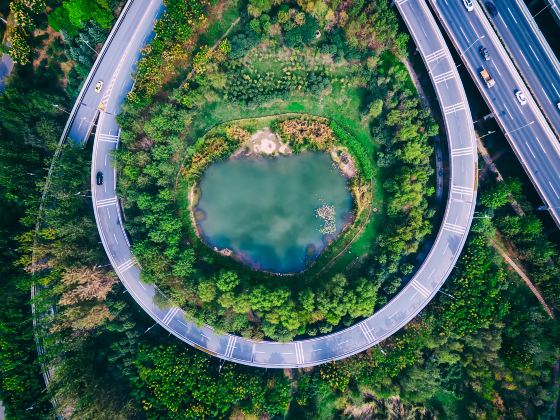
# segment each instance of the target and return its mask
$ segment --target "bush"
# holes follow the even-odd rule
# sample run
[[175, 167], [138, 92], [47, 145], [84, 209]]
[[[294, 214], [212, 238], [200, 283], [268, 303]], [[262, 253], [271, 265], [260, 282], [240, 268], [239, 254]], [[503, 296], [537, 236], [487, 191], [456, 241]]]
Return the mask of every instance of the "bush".
[[110, 8], [106, 0], [65, 0], [62, 4], [53, 10], [49, 15], [49, 23], [54, 30], [64, 32], [71, 36], [77, 35], [79, 30], [84, 28], [85, 24], [92, 21], [101, 27], [106, 29], [110, 27], [114, 17]]
[[368, 155], [368, 153], [364, 147], [355, 137], [351, 135], [337, 123], [331, 120], [330, 126], [336, 136], [351, 152], [357, 159], [359, 169], [365, 179], [371, 180], [373, 177], [372, 157]]

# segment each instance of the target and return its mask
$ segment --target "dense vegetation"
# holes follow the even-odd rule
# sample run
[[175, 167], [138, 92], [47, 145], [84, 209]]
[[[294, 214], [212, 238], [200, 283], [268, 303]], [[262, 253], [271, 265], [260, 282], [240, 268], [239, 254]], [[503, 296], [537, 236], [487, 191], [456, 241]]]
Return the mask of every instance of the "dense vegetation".
[[[9, 4], [9, 15], [7, 20], [6, 39], [7, 51], [16, 63], [25, 64], [36, 57], [32, 57], [33, 43], [37, 42], [39, 36], [49, 36], [49, 30], [60, 31], [69, 42], [77, 36], [82, 36], [82, 42], [88, 42], [87, 38], [83, 38], [85, 25], [93, 25], [105, 29], [109, 28], [114, 19], [113, 10], [122, 4], [122, 0], [56, 0], [52, 1], [40, 0], [12, 0]], [[53, 9], [48, 15], [48, 22], [50, 29], [47, 25], [47, 6]], [[94, 48], [97, 42], [92, 42], [89, 46], [90, 50]]]
[[[403, 280], [413, 271], [414, 255], [423, 238], [431, 231], [428, 197], [433, 193], [430, 138], [439, 131], [428, 111], [423, 109], [404, 65], [400, 61], [406, 36], [400, 33], [395, 16], [384, 0], [371, 5], [355, 4], [348, 12], [338, 4], [327, 2], [327, 16], [305, 4], [225, 3], [226, 10], [240, 10], [240, 21], [233, 21], [226, 37], [217, 36], [209, 43], [198, 42], [196, 26], [210, 25], [195, 4], [186, 16], [170, 9], [162, 19], [170, 27], [184, 28], [179, 36], [156, 25], [158, 45], [148, 50], [139, 67], [138, 82], [120, 119], [123, 145], [117, 154], [120, 175], [119, 190], [125, 200], [126, 223], [133, 240], [133, 250], [142, 265], [144, 279], [157, 285], [194, 319], [247, 336], [287, 340], [302, 334], [323, 334], [372, 313], [400, 288]], [[358, 160], [361, 176], [372, 183], [377, 214], [369, 215], [366, 228], [343, 256], [324, 270], [311, 270], [284, 281], [238, 268], [220, 256], [200, 250], [188, 239], [177, 213], [177, 177], [199, 174], [207, 160], [193, 161], [198, 156], [195, 141], [211, 127], [223, 122], [285, 113], [294, 111], [324, 116], [333, 121], [327, 131], [334, 133]], [[219, 157], [224, 157], [231, 143], [224, 140], [208, 146]], [[185, 44], [181, 58], [161, 53], [163, 46], [169, 50]], [[157, 94], [164, 82], [169, 95]], [[187, 17], [193, 27], [185, 28]], [[382, 203], [383, 191], [389, 193]]]
[[[559, 252], [556, 227], [547, 230], [517, 181], [481, 185], [479, 214], [464, 253], [443, 290], [452, 297], [441, 294], [406, 328], [377, 347], [348, 359], [307, 370], [265, 371], [221, 362], [179, 342], [154, 325], [124, 291], [112, 272], [99, 245], [88, 196], [90, 151], [66, 145], [56, 166], [40, 236], [37, 265], [29, 265], [41, 185], [67, 114], [52, 106], [68, 107], [79, 83], [77, 73], [65, 84], [63, 70], [73, 39], [47, 39], [32, 35], [28, 40], [34, 51], [59, 51], [36, 63], [17, 67], [0, 99], [0, 276], [2, 283], [0, 326], [0, 398], [10, 419], [42, 419], [54, 416], [48, 401], [55, 396], [58, 410], [77, 419], [244, 417], [331, 418], [335, 417], [356, 418], [557, 418], [552, 405], [559, 392], [554, 386], [552, 368], [558, 356], [559, 332], [557, 322], [549, 319], [536, 300], [495, 253], [489, 242], [499, 237], [516, 254], [551, 306], [557, 309]], [[28, 292], [33, 279], [47, 286], [36, 301], [42, 314], [55, 303], [56, 315], [43, 317], [45, 359], [56, 375], [45, 393], [34, 343]], [[322, 2], [301, 2], [303, 9], [317, 16], [318, 22], [331, 21], [336, 14]], [[359, 14], [362, 6], [355, 2], [338, 7], [336, 13]], [[382, 1], [377, 14], [388, 22], [395, 17]], [[251, 1], [253, 15], [268, 7], [266, 1]], [[508, 205], [513, 196], [520, 204], [525, 214], [520, 216]], [[375, 100], [367, 112], [380, 116]], [[396, 38], [378, 36], [376, 42], [392, 42]], [[90, 21], [79, 33], [87, 32]]]
[[[273, 281], [262, 287], [262, 277], [255, 280], [245, 271], [234, 270], [234, 265], [226, 271], [222, 271], [215, 276], [193, 282], [182, 290], [174, 283], [168, 284], [168, 273], [154, 270], [154, 264], [149, 264], [145, 278], [168, 287], [170, 293], [180, 305], [190, 307], [190, 289], [195, 288], [202, 305], [192, 308], [193, 315], [202, 320], [208, 314], [211, 324], [215, 313], [233, 310], [235, 317], [234, 322], [243, 325], [243, 315], [250, 311], [275, 324], [280, 322], [294, 331], [306, 331], [307, 324], [315, 323], [323, 316], [330, 324], [337, 325], [343, 317], [348, 315], [353, 318], [372, 313], [376, 300], [377, 287], [363, 279], [351, 284], [343, 275], [336, 276], [328, 283], [323, 291], [316, 292], [309, 286], [289, 289], [282, 281]], [[337, 137], [328, 120], [307, 115], [293, 114], [274, 118], [242, 120], [216, 127], [188, 148], [181, 172], [180, 190], [184, 191], [178, 202], [185, 199], [188, 191], [196, 187], [198, 178], [206, 166], [214, 160], [227, 157], [248, 143], [251, 134], [249, 130], [266, 125], [279, 134], [294, 152], [317, 150], [333, 153], [337, 150], [349, 153], [345, 145], [357, 140], [340, 128]], [[371, 199], [370, 183], [372, 174], [361, 171], [352, 178], [350, 187], [355, 200], [354, 222], [328, 249], [328, 256], [323, 255], [322, 261], [340, 253], [369, 222]], [[182, 205], [183, 224], [189, 232], [189, 239], [198, 255], [202, 255], [202, 260], [215, 263], [215, 253], [205, 247], [195, 234], [191, 223], [189, 202]], [[365, 152], [360, 158], [349, 152], [359, 168], [370, 168], [371, 163]], [[136, 255], [145, 260], [143, 252], [150, 252], [147, 248], [135, 249]], [[208, 264], [197, 272], [216, 272], [215, 268]], [[317, 325], [307, 331], [316, 334]], [[150, 202], [143, 204], [149, 208], [155, 204]], [[322, 267], [313, 267], [320, 272]], [[161, 263], [156, 262], [158, 270]]]
[[[514, 254], [529, 273], [531, 278], [541, 290], [547, 302], [557, 308], [560, 303], [560, 285], [557, 281], [560, 277], [560, 253], [558, 245], [548, 239], [542, 222], [533, 212], [532, 206], [523, 192], [521, 182], [515, 178], [491, 187], [481, 198], [480, 202], [493, 217], [495, 227], [509, 249], [516, 250]], [[521, 207], [523, 214], [519, 210], [515, 211], [508, 205], [514, 198]]]
[[36, 28], [39, 15], [43, 10], [45, 6], [45, 0], [32, 0], [28, 1], [20, 0], [10, 2], [9, 24], [6, 29], [8, 45], [7, 50], [14, 61], [21, 64], [26, 64], [29, 60], [31, 52], [31, 47], [29, 44], [30, 35]]

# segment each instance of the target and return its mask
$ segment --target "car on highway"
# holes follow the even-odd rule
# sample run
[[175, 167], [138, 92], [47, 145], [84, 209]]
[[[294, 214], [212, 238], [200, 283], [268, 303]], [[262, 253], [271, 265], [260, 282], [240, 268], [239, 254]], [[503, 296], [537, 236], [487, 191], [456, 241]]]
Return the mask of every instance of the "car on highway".
[[557, 107], [560, 111], [560, 102], [559, 100], [556, 104]]
[[95, 91], [96, 93], [100, 93], [101, 89], [102, 89], [103, 85], [104, 84], [102, 80], [101, 80], [97, 82], [95, 86]]
[[96, 181], [97, 185], [103, 185], [103, 173], [100, 171], [98, 171], [96, 175]]
[[498, 12], [496, 7], [495, 6], [492, 2], [486, 2], [485, 5], [486, 8], [491, 17], [493, 17], [497, 16]]
[[484, 81], [487, 87], [490, 88], [494, 86], [495, 84], [495, 80], [492, 78], [487, 69], [483, 68], [481, 68], [479, 72], [479, 73], [481, 77]]
[[488, 49], [482, 46], [481, 46], [479, 50], [479, 51], [481, 55], [485, 61], [489, 61], [490, 59], [490, 55]]
[[466, 9], [470, 12], [474, 10], [474, 5], [472, 0], [463, 0], [463, 3]]
[[518, 90], [515, 90], [515, 94], [516, 98], [521, 105], [523, 105], [527, 104], [527, 99], [525, 95], [522, 91]]

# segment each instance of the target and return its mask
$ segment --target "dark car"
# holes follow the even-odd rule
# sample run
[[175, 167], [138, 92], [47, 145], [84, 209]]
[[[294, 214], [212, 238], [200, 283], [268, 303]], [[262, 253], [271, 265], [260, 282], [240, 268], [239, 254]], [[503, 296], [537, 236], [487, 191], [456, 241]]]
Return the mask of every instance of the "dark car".
[[495, 6], [492, 2], [487, 2], [486, 1], [485, 6], [489, 14], [493, 17], [497, 16], [498, 12], [496, 7]]
[[100, 170], [96, 175], [96, 179], [97, 185], [103, 185], [103, 174]]
[[479, 51], [481, 55], [485, 61], [489, 61], [490, 60], [490, 56], [489, 52], [486, 48], [481, 46], [479, 50]]

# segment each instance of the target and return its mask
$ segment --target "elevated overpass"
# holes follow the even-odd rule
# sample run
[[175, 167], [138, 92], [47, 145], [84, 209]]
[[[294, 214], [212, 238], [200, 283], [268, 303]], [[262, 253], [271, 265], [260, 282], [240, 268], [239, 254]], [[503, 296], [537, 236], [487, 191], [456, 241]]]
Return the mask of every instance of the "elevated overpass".
[[[474, 1], [474, 11], [468, 12], [461, 1], [429, 0], [434, 11], [458, 52], [460, 57], [485, 101], [492, 112], [511, 146], [537, 191], [545, 203], [555, 223], [560, 227], [560, 144], [558, 140], [511, 59], [498, 38], [480, 5]], [[480, 72], [483, 68], [489, 71], [496, 83], [490, 89], [481, 78]], [[527, 99], [527, 104], [521, 104], [515, 96], [517, 90], [525, 92]], [[488, 49], [490, 56], [489, 62], [484, 60], [478, 50], [482, 46]]]

